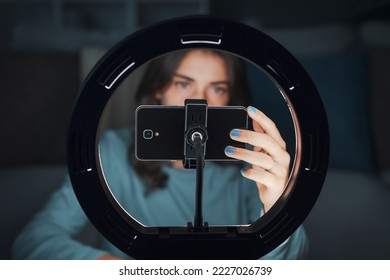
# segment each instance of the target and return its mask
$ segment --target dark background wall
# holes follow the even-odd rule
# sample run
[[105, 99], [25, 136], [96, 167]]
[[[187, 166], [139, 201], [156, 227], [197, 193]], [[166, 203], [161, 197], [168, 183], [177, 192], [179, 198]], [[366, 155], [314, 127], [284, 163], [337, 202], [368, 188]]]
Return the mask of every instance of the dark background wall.
[[[73, 41], [63, 42], [62, 50], [68, 50], [77, 45], [77, 41], [81, 41], [105, 45], [109, 45], [122, 36], [148, 24], [171, 17], [193, 14], [211, 14], [234, 20], [255, 24], [260, 27], [267, 28], [278, 28], [310, 26], [331, 23], [346, 23], [357, 24], [368, 19], [388, 19], [390, 10], [390, 2], [386, 0], [378, 0], [366, 1], [362, 0], [296, 1], [279, 0], [275, 1], [227, 0], [189, 0], [179, 1], [170, 0], [166, 1], [158, 0], [96, 0], [39, 0], [35, 1], [19, 0], [0, 0], [0, 49], [29, 48], [37, 48], [37, 40], [43, 43], [57, 40], [47, 36], [54, 37], [73, 36]], [[31, 45], [20, 46], [21, 40], [21, 35], [26, 44], [29, 40]], [[34, 29], [39, 27], [40, 33], [28, 34]], [[57, 34], [49, 32], [57, 29]], [[50, 49], [50, 44], [44, 47]], [[57, 45], [58, 50], [62, 49]], [[71, 30], [74, 34], [69, 34]]]
[[372, 1], [356, 0], [345, 0], [339, 1], [335, 0], [321, 1], [299, 0], [301, 1], [283, 1], [279, 0], [273, 1], [255, 1], [247, 0], [239, 1], [229, 0], [225, 1], [221, 0], [212, 0], [210, 3], [210, 13], [223, 16], [236, 20], [252, 19], [258, 22], [261, 26], [268, 27], [292, 27], [341, 22], [358, 23], [369, 18], [388, 18], [390, 6], [389, 0], [376, 0]]

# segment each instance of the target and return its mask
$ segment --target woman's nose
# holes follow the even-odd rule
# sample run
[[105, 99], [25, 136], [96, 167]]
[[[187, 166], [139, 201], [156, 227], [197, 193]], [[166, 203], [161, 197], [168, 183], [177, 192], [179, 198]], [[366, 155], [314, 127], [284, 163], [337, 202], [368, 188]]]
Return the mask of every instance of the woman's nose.
[[195, 93], [194, 98], [197, 99], [207, 99], [207, 92], [205, 88], [200, 88], [196, 90]]

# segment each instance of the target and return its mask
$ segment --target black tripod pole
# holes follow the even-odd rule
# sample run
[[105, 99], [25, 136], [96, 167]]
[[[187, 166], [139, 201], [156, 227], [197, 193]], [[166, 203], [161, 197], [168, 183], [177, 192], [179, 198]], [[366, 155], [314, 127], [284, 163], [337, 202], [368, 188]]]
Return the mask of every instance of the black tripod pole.
[[197, 228], [201, 228], [203, 225], [203, 213], [202, 209], [203, 193], [203, 176], [204, 160], [204, 156], [202, 140], [200, 136], [201, 135], [195, 135], [194, 138], [194, 143], [196, 154], [196, 191], [195, 204], [194, 227]]

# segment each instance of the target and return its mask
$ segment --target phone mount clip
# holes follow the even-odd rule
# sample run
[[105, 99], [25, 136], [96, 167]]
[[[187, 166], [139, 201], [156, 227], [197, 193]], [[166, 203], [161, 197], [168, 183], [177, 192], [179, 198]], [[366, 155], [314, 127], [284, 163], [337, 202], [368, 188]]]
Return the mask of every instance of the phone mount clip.
[[208, 105], [206, 100], [202, 99], [185, 99], [185, 117], [184, 140], [184, 158], [183, 162], [184, 168], [189, 169], [195, 169], [197, 165], [197, 153], [196, 144], [197, 140], [200, 140], [202, 148], [202, 161], [203, 163], [206, 150], [206, 142], [208, 138], [207, 131], [207, 119]]

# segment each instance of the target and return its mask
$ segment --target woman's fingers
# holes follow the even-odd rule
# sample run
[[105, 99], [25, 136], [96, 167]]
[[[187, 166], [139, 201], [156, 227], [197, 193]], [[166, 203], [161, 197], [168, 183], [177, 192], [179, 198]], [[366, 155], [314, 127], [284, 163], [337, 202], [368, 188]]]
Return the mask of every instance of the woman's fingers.
[[266, 170], [272, 168], [274, 161], [270, 156], [264, 153], [261, 153], [245, 149], [228, 146], [225, 150], [226, 154], [233, 158], [240, 160], [243, 160], [250, 164], [258, 166]]
[[[268, 186], [269, 187], [273, 186], [272, 189], [273, 191], [278, 190], [280, 189], [274, 187], [279, 186], [284, 186], [285, 183], [283, 178], [275, 174], [266, 171], [266, 170], [254, 168], [245, 168], [241, 170], [241, 174], [245, 177], [258, 183], [264, 186]], [[278, 196], [280, 194], [279, 190], [278, 192]]]
[[244, 161], [255, 166], [260, 168], [260, 169], [270, 173], [276, 174], [283, 177], [287, 175], [288, 171], [288, 165], [283, 162], [278, 162], [271, 157], [271, 156], [261, 152], [258, 152], [236, 147], [229, 146], [225, 148], [225, 152], [229, 157]]
[[[275, 160], [284, 164], [290, 161], [290, 159], [288, 154], [283, 147], [281, 147], [279, 143], [272, 137], [266, 134], [247, 130], [239, 129], [233, 129], [230, 134], [231, 138], [236, 141], [244, 143], [249, 144], [255, 147], [254, 151], [255, 150], [262, 150]], [[260, 153], [255, 153], [258, 155]]]
[[252, 118], [253, 122], [254, 131], [263, 133], [268, 135], [272, 138], [284, 149], [286, 149], [286, 144], [281, 135], [274, 122], [269, 118], [262, 112], [254, 107], [250, 106], [247, 109], [248, 115]]

